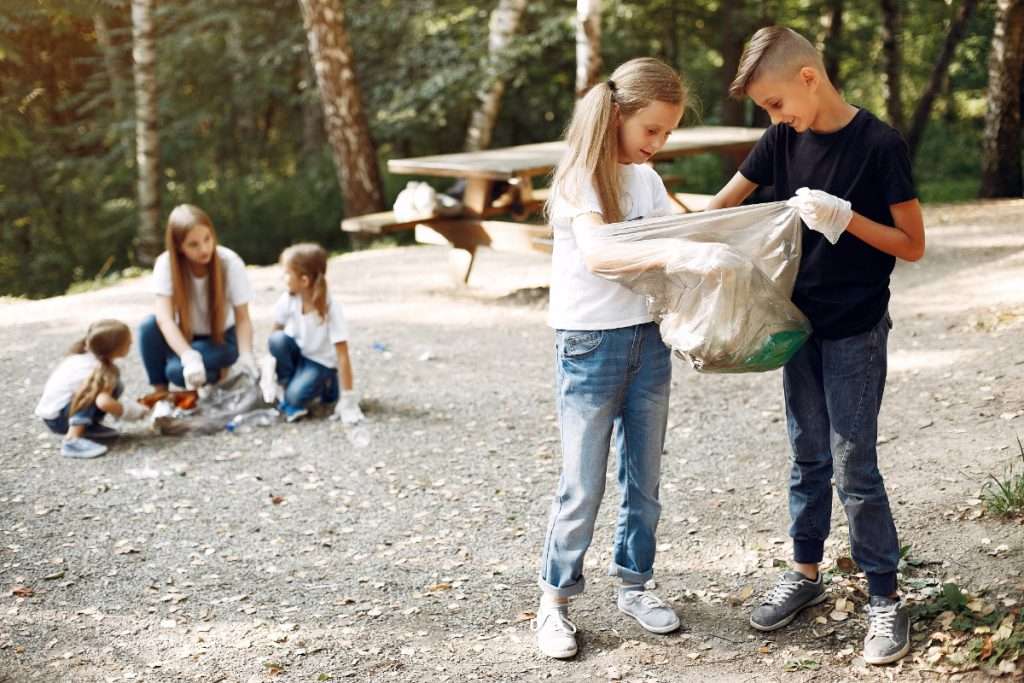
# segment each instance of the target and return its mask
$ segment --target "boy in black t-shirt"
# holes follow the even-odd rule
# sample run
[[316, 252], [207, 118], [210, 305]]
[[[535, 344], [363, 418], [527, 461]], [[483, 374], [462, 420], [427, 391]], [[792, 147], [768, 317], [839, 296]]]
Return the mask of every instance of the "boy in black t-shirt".
[[896, 576], [900, 548], [876, 454], [877, 422], [886, 376], [886, 344], [891, 321], [888, 315], [889, 279], [896, 258], [914, 262], [923, 256], [925, 243], [923, 221], [912, 178], [908, 150], [899, 133], [868, 112], [848, 104], [830, 83], [817, 50], [804, 38], [786, 27], [761, 28], [747, 44], [730, 91], [736, 97], [746, 95], [770, 114], [773, 123], [727, 185], [714, 197], [708, 209], [737, 206], [760, 185], [771, 185], [775, 200], [787, 200], [799, 210], [804, 223], [802, 260], [792, 299], [811, 321], [814, 335], [783, 369], [788, 431], [793, 453], [789, 493], [794, 562], [750, 615], [751, 626], [769, 632], [788, 624], [801, 609], [827, 599], [818, 568], [830, 527], [832, 477], [848, 518], [852, 556], [866, 574], [869, 586], [869, 628], [864, 647], [864, 660], [875, 665], [897, 661], [909, 651], [909, 617], [897, 591]]

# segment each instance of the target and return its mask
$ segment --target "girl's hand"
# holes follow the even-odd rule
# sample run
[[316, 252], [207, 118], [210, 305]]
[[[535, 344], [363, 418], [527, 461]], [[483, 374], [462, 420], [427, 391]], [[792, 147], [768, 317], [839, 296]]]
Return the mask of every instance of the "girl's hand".
[[353, 391], [346, 391], [342, 393], [334, 412], [333, 419], [340, 419], [344, 425], [349, 426], [357, 424], [363, 420], [364, 416], [359, 406], [359, 396]]
[[197, 351], [191, 348], [180, 356], [182, 364], [184, 377], [187, 389], [194, 389], [206, 384], [206, 371], [201, 354]]
[[134, 400], [122, 402], [122, 413], [120, 417], [121, 421], [135, 421], [140, 420], [148, 415], [149, 409], [145, 406]]

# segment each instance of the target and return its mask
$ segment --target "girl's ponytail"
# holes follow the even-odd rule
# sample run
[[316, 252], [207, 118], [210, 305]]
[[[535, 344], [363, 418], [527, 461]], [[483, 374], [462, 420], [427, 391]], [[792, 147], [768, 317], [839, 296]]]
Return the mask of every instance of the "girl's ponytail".
[[120, 378], [119, 370], [113, 362], [113, 355], [130, 343], [131, 333], [127, 325], [116, 320], [102, 320], [90, 326], [85, 337], [71, 346], [71, 353], [91, 353], [101, 362], [78, 389], [72, 399], [69, 409], [69, 415], [93, 404], [100, 393], [106, 392], [111, 393], [115, 391]]
[[327, 258], [327, 253], [320, 245], [313, 243], [299, 243], [286, 248], [279, 257], [282, 267], [293, 270], [297, 275], [308, 277], [312, 291], [312, 304], [322, 320], [326, 320], [328, 313], [328, 291], [326, 278]]

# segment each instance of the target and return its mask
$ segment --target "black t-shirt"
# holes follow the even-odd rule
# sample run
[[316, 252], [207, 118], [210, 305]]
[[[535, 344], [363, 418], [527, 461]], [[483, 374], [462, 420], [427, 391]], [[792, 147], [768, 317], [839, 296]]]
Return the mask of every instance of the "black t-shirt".
[[[844, 128], [831, 133], [797, 132], [787, 125], [777, 124], [768, 129], [740, 167], [743, 176], [758, 185], [772, 186], [774, 200], [788, 200], [800, 186], [822, 190], [851, 202], [853, 211], [884, 225], [894, 226], [889, 206], [916, 198], [907, 146], [900, 133], [861, 108]], [[845, 231], [834, 246], [824, 236], [804, 226], [800, 269], [792, 299], [809, 319], [816, 335], [828, 339], [838, 339], [862, 333], [872, 328], [884, 316], [889, 300], [889, 279], [896, 260]]]

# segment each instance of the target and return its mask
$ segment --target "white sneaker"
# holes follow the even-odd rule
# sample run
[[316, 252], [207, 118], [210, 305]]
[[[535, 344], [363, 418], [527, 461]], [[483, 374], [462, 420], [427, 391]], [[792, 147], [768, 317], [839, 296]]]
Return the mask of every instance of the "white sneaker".
[[578, 628], [568, 619], [568, 605], [548, 605], [542, 601], [533, 624], [538, 647], [543, 654], [549, 657], [559, 659], [569, 659], [577, 654], [577, 645], [575, 635]]

